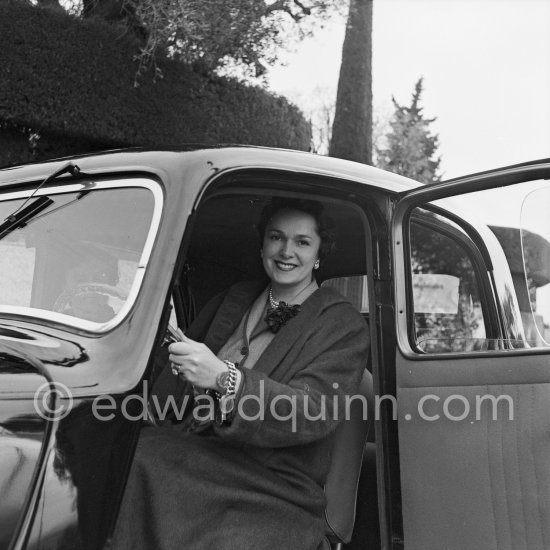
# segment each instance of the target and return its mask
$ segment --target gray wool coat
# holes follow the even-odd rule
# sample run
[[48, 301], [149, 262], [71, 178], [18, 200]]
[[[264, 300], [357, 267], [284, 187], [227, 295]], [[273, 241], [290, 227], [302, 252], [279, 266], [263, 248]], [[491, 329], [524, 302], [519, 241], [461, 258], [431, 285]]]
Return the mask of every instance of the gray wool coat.
[[[300, 313], [280, 329], [251, 370], [245, 368], [230, 425], [219, 425], [211, 421], [196, 423], [189, 413], [182, 423], [160, 428], [149, 428], [142, 431], [113, 541], [112, 548], [133, 548], [218, 550], [259, 549], [316, 550], [324, 537], [324, 484], [330, 465], [333, 434], [339, 422], [345, 418], [345, 396], [354, 394], [367, 361], [369, 334], [364, 320], [345, 298], [331, 288], [320, 288], [303, 303]], [[206, 306], [186, 334], [191, 338], [205, 343], [216, 353], [234, 331], [242, 317], [265, 286], [261, 282], [238, 283]], [[157, 394], [164, 398], [168, 392], [182, 402], [191, 389], [171, 375], [163, 373], [156, 387]]]

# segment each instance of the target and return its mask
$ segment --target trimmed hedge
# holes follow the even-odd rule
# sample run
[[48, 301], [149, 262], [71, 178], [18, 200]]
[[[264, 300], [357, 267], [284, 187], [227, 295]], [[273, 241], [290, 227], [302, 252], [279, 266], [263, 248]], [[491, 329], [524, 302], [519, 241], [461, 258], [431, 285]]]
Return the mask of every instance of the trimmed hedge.
[[191, 143], [240, 143], [308, 150], [310, 142], [310, 127], [298, 109], [283, 98], [235, 80], [200, 74], [180, 63], [167, 61], [159, 65], [165, 77], [154, 83], [150, 74], [142, 76], [138, 87], [133, 86], [138, 64], [132, 59], [137, 50], [137, 43], [122, 35], [121, 29], [97, 20], [81, 20], [58, 10], [35, 7], [18, 0], [0, 0], [0, 121], [12, 127], [32, 128], [53, 139], [78, 140], [92, 149], [136, 145], [156, 147], [167, 147]]

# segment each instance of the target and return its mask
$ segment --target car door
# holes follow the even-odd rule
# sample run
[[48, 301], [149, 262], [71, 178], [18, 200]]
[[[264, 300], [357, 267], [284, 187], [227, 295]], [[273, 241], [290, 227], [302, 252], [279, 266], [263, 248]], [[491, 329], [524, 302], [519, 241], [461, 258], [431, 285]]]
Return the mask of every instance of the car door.
[[407, 550], [452, 549], [532, 550], [550, 548], [550, 215], [550, 163], [546, 161], [498, 170], [402, 193], [397, 203], [393, 221], [394, 285], [398, 344], [395, 358], [396, 380], [396, 407], [404, 546]]

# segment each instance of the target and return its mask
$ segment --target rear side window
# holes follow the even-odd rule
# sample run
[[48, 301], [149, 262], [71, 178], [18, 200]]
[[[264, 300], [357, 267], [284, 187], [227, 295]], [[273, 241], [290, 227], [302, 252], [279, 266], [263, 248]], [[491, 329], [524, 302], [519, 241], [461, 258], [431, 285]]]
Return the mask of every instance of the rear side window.
[[332, 287], [346, 297], [347, 297], [354, 307], [363, 314], [369, 314], [368, 287], [367, 276], [363, 275], [353, 276], [341, 277], [329, 279], [323, 282], [323, 286]]
[[[83, 186], [67, 193], [65, 189], [51, 190], [30, 199], [27, 204], [47, 198], [46, 207], [23, 225], [12, 228], [0, 238], [0, 312], [37, 316], [91, 330], [101, 330], [109, 327], [128, 310], [141, 282], [150, 247], [150, 240], [158, 222], [154, 220], [162, 196], [155, 190], [156, 184], [125, 181], [124, 183], [95, 185], [89, 190]], [[0, 219], [6, 218], [24, 204], [28, 194], [23, 197], [14, 194], [6, 195], [0, 201]]]
[[411, 217], [410, 230], [410, 262], [413, 311], [412, 328], [414, 343], [419, 350], [426, 352], [462, 352], [477, 349], [486, 338], [486, 332], [477, 266], [465, 235], [449, 220], [417, 208]]

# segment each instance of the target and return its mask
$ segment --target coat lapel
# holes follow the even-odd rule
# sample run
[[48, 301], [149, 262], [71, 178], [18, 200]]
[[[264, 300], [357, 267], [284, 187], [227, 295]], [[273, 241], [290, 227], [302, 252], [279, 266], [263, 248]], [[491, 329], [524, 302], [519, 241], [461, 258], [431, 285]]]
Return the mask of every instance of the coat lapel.
[[284, 362], [284, 358], [290, 351], [298, 339], [314, 325], [322, 309], [335, 302], [341, 301], [342, 297], [331, 289], [321, 288], [316, 291], [302, 304], [302, 308], [298, 315], [287, 322], [277, 333], [258, 360], [254, 369], [263, 373], [278, 381], [288, 378], [288, 373], [293, 367], [293, 362]]
[[262, 281], [248, 281], [235, 284], [225, 297], [212, 322], [203, 342], [216, 354], [233, 333], [238, 326], [243, 316], [263, 289], [266, 283]]
[[[341, 295], [329, 288], [320, 288], [315, 292], [302, 304], [302, 308], [298, 315], [287, 322], [278, 332], [259, 358], [254, 369], [276, 380], [284, 379], [293, 366], [293, 362], [284, 363], [284, 358], [291, 350], [298, 339], [312, 326], [322, 310], [333, 303], [339, 302], [345, 299]], [[242, 318], [258, 296], [265, 287], [265, 281], [248, 281], [234, 285], [224, 299], [214, 318], [205, 338], [204, 343], [216, 354], [237, 328]]]

